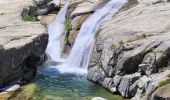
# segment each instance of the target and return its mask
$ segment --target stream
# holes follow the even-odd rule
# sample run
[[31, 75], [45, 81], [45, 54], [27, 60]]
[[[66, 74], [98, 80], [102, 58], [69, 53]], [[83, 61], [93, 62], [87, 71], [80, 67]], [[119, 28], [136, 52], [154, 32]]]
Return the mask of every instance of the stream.
[[122, 98], [120, 96], [116, 95], [114, 95], [103, 88], [91, 82], [90, 82], [86, 79], [86, 75], [74, 74], [69, 74], [71, 73], [65, 74], [60, 73], [57, 69], [53, 67], [49, 67], [48, 65], [44, 65], [38, 69], [38, 73], [36, 77], [33, 81], [33, 82], [23, 87], [19, 93], [10, 100], [90, 100], [94, 97], [102, 97], [108, 100], [122, 100]]

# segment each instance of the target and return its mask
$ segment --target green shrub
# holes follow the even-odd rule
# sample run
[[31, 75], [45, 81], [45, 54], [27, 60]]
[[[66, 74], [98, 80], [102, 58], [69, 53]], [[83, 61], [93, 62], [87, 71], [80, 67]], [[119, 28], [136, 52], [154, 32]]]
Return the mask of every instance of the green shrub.
[[170, 78], [167, 79], [159, 82], [158, 88], [159, 87], [161, 87], [165, 85], [170, 84]]
[[39, 21], [36, 19], [38, 18], [34, 16], [30, 16], [27, 11], [24, 10], [21, 14], [22, 20], [25, 21], [29, 21], [34, 22]]
[[70, 32], [72, 29], [71, 22], [70, 24], [69, 20], [66, 20], [64, 24], [65, 26], [65, 30], [66, 28], [67, 32]]

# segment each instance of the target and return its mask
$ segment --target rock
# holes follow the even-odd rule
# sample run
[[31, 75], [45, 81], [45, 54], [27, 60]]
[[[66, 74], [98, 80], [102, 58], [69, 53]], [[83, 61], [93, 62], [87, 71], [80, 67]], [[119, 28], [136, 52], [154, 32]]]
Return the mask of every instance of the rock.
[[53, 4], [46, 4], [48, 5], [43, 5], [39, 7], [35, 7], [33, 6], [29, 9], [26, 10], [31, 13], [28, 13], [33, 16], [47, 15], [48, 14], [54, 11], [58, 11], [59, 9], [59, 7], [57, 7]]
[[20, 15], [22, 11], [21, 5], [22, 7], [31, 5], [32, 1], [33, 0], [25, 0], [24, 2], [19, 0], [15, 0], [11, 1], [7, 1], [3, 2], [3, 4], [0, 3], [0, 13], [4, 13], [0, 15], [0, 28], [1, 26], [0, 30], [0, 45], [1, 45], [3, 49], [0, 49], [0, 71], [1, 69], [0, 78], [0, 87], [1, 87], [19, 79], [31, 79], [30, 76], [35, 76], [36, 72], [37, 65], [40, 64], [40, 60], [45, 51], [47, 45], [48, 39], [48, 35], [47, 35], [45, 27], [44, 27], [38, 22], [25, 22], [21, 20]]
[[20, 90], [20, 85], [14, 84], [16, 85], [12, 85], [2, 88], [0, 88], [0, 100], [7, 100], [13, 96], [13, 94], [19, 90]]
[[95, 97], [90, 100], [107, 100], [101, 97]]
[[120, 84], [122, 77], [123, 76], [115, 75], [114, 78], [114, 84], [117, 89], [118, 89], [118, 87]]
[[49, 15], [39, 16], [38, 19], [40, 20], [41, 24], [47, 27], [49, 26], [56, 17], [58, 15], [54, 14], [47, 14]]
[[112, 87], [111, 89], [110, 87], [110, 91], [113, 93], [116, 93], [117, 91], [116, 87]]
[[95, 10], [97, 7], [97, 5], [98, 7], [101, 2], [102, 4], [102, 1], [100, 0], [89, 0], [87, 1], [86, 1], [78, 5], [76, 8], [71, 14], [72, 17], [70, 18], [73, 18], [73, 16], [77, 16], [77, 15], [89, 13], [95, 11]]
[[157, 73], [159, 68], [162, 68], [167, 66], [168, 62], [168, 57], [170, 49], [170, 41], [166, 41], [162, 43], [156, 48], [156, 49], [147, 55], [144, 57], [146, 58], [144, 58], [142, 63], [147, 65], [148, 66], [144, 66], [141, 70], [145, 72], [144, 73], [147, 75], [150, 75], [154, 73]]
[[33, 0], [33, 4], [39, 6], [44, 5], [51, 1], [52, 0]]
[[61, 7], [60, 1], [63, 3], [63, 0], [37, 0], [33, 0], [33, 5], [31, 5], [28, 7], [24, 9], [30, 14], [28, 15], [35, 16], [46, 15], [54, 11], [59, 11], [60, 9], [60, 5]]
[[64, 3], [64, 0], [53, 0], [49, 3], [54, 4], [59, 7], [62, 5], [64, 5], [65, 1]]
[[167, 1], [169, 0], [138, 0], [138, 2], [144, 4], [149, 5], [153, 4], [162, 3]]
[[154, 93], [153, 92], [152, 99], [150, 100], [169, 100], [170, 98], [170, 84], [166, 85], [157, 89]]
[[78, 31], [77, 30], [74, 30], [70, 31], [68, 39], [69, 42], [73, 45], [78, 33]]
[[[115, 87], [117, 92], [126, 97], [132, 97], [136, 95], [139, 91], [146, 92], [146, 97], [152, 94], [158, 86], [159, 82], [167, 78], [167, 74], [169, 69], [169, 64], [168, 66], [170, 51], [169, 53], [170, 43], [170, 23], [169, 19], [170, 15], [170, 3], [165, 0], [138, 0], [126, 5], [120, 9], [120, 11], [115, 14], [112, 19], [109, 20], [102, 23], [100, 30], [96, 36], [96, 43], [91, 56], [90, 61], [89, 68], [90, 70], [99, 65], [105, 75], [103, 82], [99, 82], [105, 87], [109, 87], [107, 85], [110, 81], [108, 80], [113, 79], [114, 83], [112, 88]], [[99, 71], [95, 71], [93, 75], [96, 76], [100, 75], [102, 73]], [[98, 83], [98, 79], [97, 81], [93, 76], [93, 80]], [[138, 73], [138, 75], [134, 74]], [[110, 90], [109, 88], [106, 89]]]
[[[141, 74], [136, 74], [132, 75], [129, 75], [123, 76], [119, 85], [117, 89], [120, 93], [122, 96], [127, 97], [132, 97], [136, 94], [137, 88], [136, 89], [137, 84], [135, 84], [135, 82], [139, 79], [140, 75]], [[135, 86], [132, 85], [134, 84]]]
[[0, 91], [7, 92], [14, 92], [20, 89], [20, 85], [10, 85], [12, 86], [8, 86], [4, 88], [0, 89]]
[[109, 89], [110, 87], [110, 90], [113, 86], [114, 88], [114, 82], [112, 78], [105, 78], [102, 84], [102, 86]]
[[147, 90], [149, 83], [151, 79], [152, 78], [150, 78], [146, 76], [142, 76], [139, 80], [138, 86], [140, 90], [145, 91], [143, 90]]
[[89, 70], [88, 74], [87, 79], [97, 83], [102, 84], [105, 78], [105, 75], [101, 68], [95, 67], [90, 69]]
[[20, 90], [18, 94], [12, 97], [12, 100], [20, 100], [22, 96], [23, 97], [25, 98], [23, 99], [27, 100], [32, 99], [32, 97], [35, 93], [35, 92], [37, 89], [38, 88], [37, 85], [31, 83], [23, 86], [22, 85], [22, 89], [21, 92]]
[[11, 93], [5, 92], [1, 92], [0, 95], [0, 100], [7, 100], [12, 97], [13, 94]]
[[72, 23], [72, 29], [75, 30], [79, 30], [84, 21], [87, 19], [90, 14], [86, 14], [84, 15], [77, 16], [72, 20], [71, 25]]

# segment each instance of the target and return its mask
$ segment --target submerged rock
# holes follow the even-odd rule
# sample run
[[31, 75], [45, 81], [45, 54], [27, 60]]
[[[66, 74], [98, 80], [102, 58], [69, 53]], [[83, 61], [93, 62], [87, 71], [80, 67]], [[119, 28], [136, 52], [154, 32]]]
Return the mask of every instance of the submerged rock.
[[11, 85], [0, 89], [0, 92], [15, 92], [20, 89], [20, 85], [16, 85], [18, 84], [14, 85]]
[[0, 92], [0, 100], [8, 100], [10, 98], [12, 98], [10, 97], [14, 94], [6, 92], [2, 92], [1, 94]]
[[90, 100], [107, 100], [101, 97], [95, 97]]
[[16, 92], [20, 90], [20, 85], [14, 84], [16, 85], [12, 85], [2, 88], [0, 88], [0, 100], [7, 100], [11, 98]]

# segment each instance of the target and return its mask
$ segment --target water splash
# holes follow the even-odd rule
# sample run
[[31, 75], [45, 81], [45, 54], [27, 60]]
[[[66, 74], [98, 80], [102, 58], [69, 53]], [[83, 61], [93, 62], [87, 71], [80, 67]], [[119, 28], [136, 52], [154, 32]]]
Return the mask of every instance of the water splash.
[[[127, 0], [110, 0], [104, 7], [95, 11], [83, 24], [79, 32], [72, 49], [68, 58], [60, 65], [56, 66], [58, 70], [62, 73], [71, 73], [82, 74], [86, 74], [89, 62], [90, 55], [92, 51], [95, 41], [95, 40], [94, 36], [96, 32], [99, 28], [99, 27], [103, 21], [110, 19], [119, 9], [123, 4], [127, 2]], [[57, 57], [56, 58], [60, 57], [60, 55]], [[56, 40], [54, 41], [59, 41], [57, 40]], [[52, 49], [57, 49], [55, 48], [54, 48]]]
[[67, 18], [65, 18], [69, 3], [67, 2], [60, 12], [59, 12], [57, 17], [55, 19], [53, 23], [51, 24], [50, 25], [48, 28], [49, 39], [46, 51], [46, 53], [49, 59], [57, 62], [62, 59], [60, 59], [61, 55], [61, 37], [65, 31], [65, 28], [64, 23], [66, 19]]

